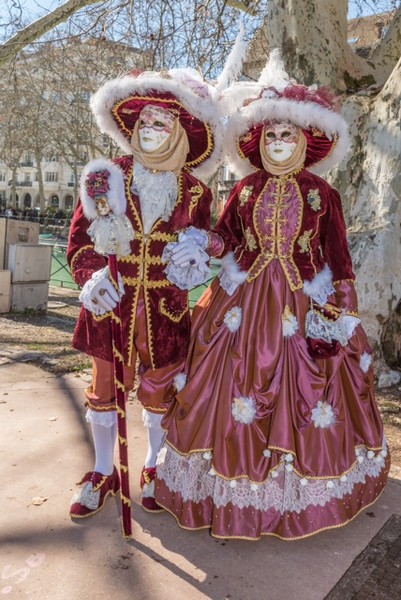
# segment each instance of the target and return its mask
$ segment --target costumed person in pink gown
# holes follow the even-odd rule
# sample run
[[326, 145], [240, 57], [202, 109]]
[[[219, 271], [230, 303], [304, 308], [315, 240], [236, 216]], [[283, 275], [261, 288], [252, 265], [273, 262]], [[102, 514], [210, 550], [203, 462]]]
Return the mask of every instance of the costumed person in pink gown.
[[[114, 466], [114, 451], [117, 429], [111, 321], [116, 318], [115, 307], [120, 302], [123, 348], [119, 360], [123, 361], [125, 393], [134, 387], [135, 368], [138, 361], [139, 384], [137, 395], [144, 408], [143, 419], [148, 431], [148, 449], [141, 475], [142, 507], [151, 511], [160, 510], [154, 499], [155, 463], [164, 435], [160, 422], [175, 393], [174, 377], [182, 371], [189, 341], [190, 319], [187, 289], [205, 280], [209, 273], [207, 253], [198, 253], [196, 262], [177, 278], [173, 263], [167, 267], [163, 254], [167, 245], [184, 237], [180, 232], [191, 226], [209, 229], [210, 223], [211, 191], [191, 173], [213, 165], [216, 151], [212, 91], [196, 70], [176, 69], [172, 71], [133, 73], [106, 83], [92, 97], [91, 106], [101, 131], [110, 135], [127, 155], [113, 160], [97, 159], [87, 164], [82, 175], [81, 196], [71, 226], [68, 250], [68, 258], [74, 280], [83, 288], [80, 297], [83, 305], [73, 338], [73, 347], [93, 357], [93, 382], [85, 391], [88, 421], [91, 425], [95, 449], [95, 466], [82, 479], [80, 489], [71, 501], [70, 516], [81, 518], [90, 516], [102, 508], [108, 495], [116, 493], [120, 486], [117, 470]], [[127, 235], [128, 252], [118, 259], [119, 289], [112, 283], [107, 262], [107, 246], [116, 242], [105, 218], [117, 198], [125, 198], [127, 216], [133, 231], [133, 241]]]
[[[256, 540], [267, 534], [291, 541], [346, 524], [378, 498], [386, 482], [389, 468], [389, 456], [374, 395], [371, 349], [359, 319], [353, 272], [339, 193], [314, 172], [322, 172], [343, 159], [348, 146], [347, 127], [327, 90], [295, 84], [282, 73], [271, 82], [237, 86], [242, 108], [229, 119], [227, 141], [238, 150], [238, 161], [252, 172], [235, 186], [217, 226], [210, 232], [194, 231], [187, 234], [211, 256], [223, 257], [222, 271], [197, 304], [193, 317], [190, 347], [181, 389], [164, 420], [168, 435], [158, 460], [156, 488], [157, 503], [174, 515], [182, 529], [210, 528], [214, 537]], [[183, 267], [194, 257], [187, 242], [176, 245], [171, 259]]]

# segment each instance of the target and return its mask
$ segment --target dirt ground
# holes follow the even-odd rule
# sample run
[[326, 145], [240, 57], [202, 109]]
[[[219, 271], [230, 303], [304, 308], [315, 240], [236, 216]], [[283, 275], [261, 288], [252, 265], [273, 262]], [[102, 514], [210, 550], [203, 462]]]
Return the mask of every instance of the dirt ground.
[[[78, 299], [78, 291], [60, 287], [50, 287], [48, 309], [46, 313], [29, 312], [17, 314], [13, 313], [0, 315], [0, 354], [18, 354], [18, 359], [34, 364], [54, 374], [59, 375], [70, 372], [81, 372], [90, 370], [90, 359], [83, 354], [74, 350], [71, 346], [72, 335], [81, 304]], [[385, 426], [386, 435], [392, 452], [392, 463], [401, 478], [401, 385], [385, 389], [377, 390], [376, 395], [379, 407]]]

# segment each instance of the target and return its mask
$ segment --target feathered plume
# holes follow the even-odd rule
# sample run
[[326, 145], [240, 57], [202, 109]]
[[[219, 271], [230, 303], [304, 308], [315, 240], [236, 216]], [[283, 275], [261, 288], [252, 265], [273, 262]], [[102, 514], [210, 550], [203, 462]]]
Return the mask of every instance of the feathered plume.
[[275, 47], [271, 52], [268, 60], [260, 75], [258, 82], [259, 84], [267, 87], [269, 86], [273, 86], [280, 91], [286, 87], [290, 80], [283, 63], [279, 49]]
[[242, 23], [240, 29], [232, 49], [224, 66], [223, 70], [217, 79], [216, 90], [220, 92], [227, 88], [231, 84], [237, 80], [241, 72], [244, 60], [245, 60], [247, 49], [247, 44], [244, 39], [244, 35], [245, 31]]

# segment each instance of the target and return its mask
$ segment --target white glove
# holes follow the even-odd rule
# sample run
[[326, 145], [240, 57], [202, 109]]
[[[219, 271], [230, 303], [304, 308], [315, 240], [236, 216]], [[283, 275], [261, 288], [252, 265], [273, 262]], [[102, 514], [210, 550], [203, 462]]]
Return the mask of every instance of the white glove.
[[110, 279], [109, 267], [107, 265], [105, 268], [98, 271], [93, 274], [90, 280], [86, 282], [82, 289], [79, 297], [86, 309], [99, 316], [115, 308], [124, 293], [124, 285], [120, 274], [118, 274], [118, 279], [119, 291], [115, 289]]
[[190, 266], [196, 267], [199, 263], [201, 255], [201, 252], [197, 244], [190, 240], [182, 241], [175, 244], [172, 250], [171, 257], [171, 261], [173, 264], [182, 268]]

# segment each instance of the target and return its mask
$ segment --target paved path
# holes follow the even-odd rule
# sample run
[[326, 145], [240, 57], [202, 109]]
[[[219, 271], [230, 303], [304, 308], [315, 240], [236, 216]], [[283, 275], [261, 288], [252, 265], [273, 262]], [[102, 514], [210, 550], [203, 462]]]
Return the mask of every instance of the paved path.
[[39, 600], [202, 600], [322, 600], [392, 514], [401, 514], [401, 482], [392, 480], [377, 503], [344, 528], [327, 532], [303, 541], [285, 542], [268, 537], [256, 542], [215, 540], [205, 532], [185, 532], [177, 527], [173, 518], [166, 514], [150, 515], [139, 508], [139, 477], [146, 446], [145, 432], [140, 419], [140, 406], [130, 401], [129, 431], [131, 486], [135, 524], [133, 541], [123, 541], [119, 519], [119, 503], [114, 499], [109, 500], [104, 510], [88, 520], [73, 524], [68, 516], [69, 501], [74, 491], [74, 484], [92, 465], [92, 447], [89, 430], [83, 418], [82, 389], [87, 382], [76, 376], [53, 377], [36, 367], [17, 361], [11, 356], [0, 360], [0, 456], [1, 460], [0, 563], [0, 598]]

